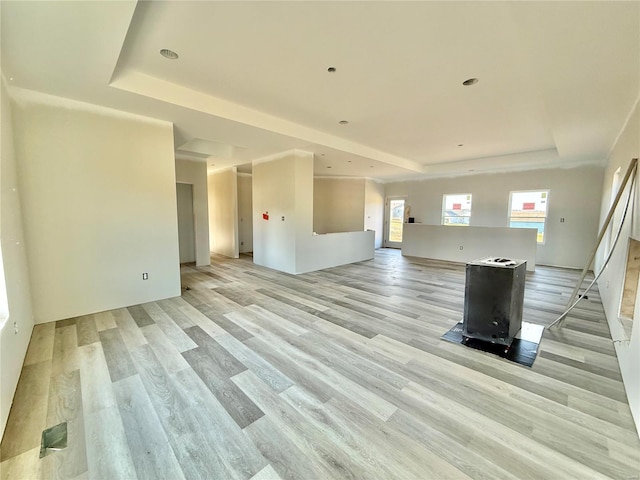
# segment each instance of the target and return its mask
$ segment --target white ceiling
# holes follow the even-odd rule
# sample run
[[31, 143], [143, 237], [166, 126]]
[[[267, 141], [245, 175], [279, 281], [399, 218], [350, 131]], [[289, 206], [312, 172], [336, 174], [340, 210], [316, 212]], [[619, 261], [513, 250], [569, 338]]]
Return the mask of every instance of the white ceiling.
[[[98, 104], [174, 122], [177, 156], [207, 162], [210, 170], [244, 164], [294, 147], [316, 153], [316, 174], [355, 176], [389, 179], [603, 162], [640, 94], [640, 2], [434, 2], [204, 2], [174, 1], [26, 2], [1, 1], [2, 71], [10, 85]], [[176, 51], [181, 58], [169, 61], [158, 53], [163, 47]], [[467, 88], [461, 82], [474, 76], [480, 81]]]

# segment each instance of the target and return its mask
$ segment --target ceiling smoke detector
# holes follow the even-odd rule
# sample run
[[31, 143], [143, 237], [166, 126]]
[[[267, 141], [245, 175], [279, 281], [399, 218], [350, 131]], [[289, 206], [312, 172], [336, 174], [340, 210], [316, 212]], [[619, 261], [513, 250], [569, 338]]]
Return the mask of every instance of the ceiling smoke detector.
[[326, 70], [330, 73], [332, 73], [336, 72], [336, 68], [334, 67], [330, 67]]
[[463, 85], [465, 86], [469, 86], [477, 84], [479, 80], [476, 78], [471, 78], [462, 82]]
[[162, 49], [161, 48], [160, 53], [165, 58], [174, 60], [179, 58], [178, 54], [175, 52], [171, 50], [167, 49]]

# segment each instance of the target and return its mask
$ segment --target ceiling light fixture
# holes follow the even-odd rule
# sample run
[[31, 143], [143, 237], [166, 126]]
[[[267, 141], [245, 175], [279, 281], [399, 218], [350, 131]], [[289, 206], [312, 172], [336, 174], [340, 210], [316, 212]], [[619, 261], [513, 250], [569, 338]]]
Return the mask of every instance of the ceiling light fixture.
[[477, 84], [479, 80], [476, 78], [471, 78], [462, 82], [463, 85], [465, 86], [469, 86]]
[[341, 125], [345, 125], [349, 124], [349, 121], [345, 120], [342, 120], [338, 122]]
[[168, 59], [174, 60], [179, 58], [178, 54], [175, 52], [171, 50], [167, 49], [160, 49], [160, 54], [164, 57]]
[[330, 67], [326, 70], [330, 73], [334, 73], [336, 72], [336, 68], [334, 67]]

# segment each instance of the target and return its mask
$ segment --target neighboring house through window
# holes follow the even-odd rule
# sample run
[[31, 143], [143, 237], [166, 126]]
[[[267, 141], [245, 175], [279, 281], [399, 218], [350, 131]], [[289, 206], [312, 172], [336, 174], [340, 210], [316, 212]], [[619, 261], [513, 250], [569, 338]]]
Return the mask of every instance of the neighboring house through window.
[[537, 243], [542, 244], [545, 242], [545, 230], [548, 208], [549, 190], [537, 190], [535, 191], [514, 191], [510, 193], [509, 214], [509, 227], [514, 228], [533, 228], [537, 229]]
[[445, 194], [443, 200], [443, 204], [442, 225], [457, 226], [468, 226], [470, 223], [472, 198], [472, 194]]

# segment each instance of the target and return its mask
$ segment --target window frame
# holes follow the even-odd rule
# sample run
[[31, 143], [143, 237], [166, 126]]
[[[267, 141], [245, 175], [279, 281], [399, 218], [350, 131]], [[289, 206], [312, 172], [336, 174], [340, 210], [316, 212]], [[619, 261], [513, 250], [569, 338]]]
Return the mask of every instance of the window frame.
[[[473, 206], [473, 193], [443, 193], [441, 216], [441, 226], [462, 226], [466, 227], [471, 226], [471, 221]], [[470, 206], [469, 211], [469, 215], [463, 216], [457, 216], [457, 218], [467, 218], [469, 223], [445, 223], [445, 218], [455, 218], [450, 215], [446, 215], [447, 208], [446, 210], [447, 196], [464, 196], [469, 197]]]
[[550, 189], [532, 189], [528, 190], [517, 190], [509, 192], [509, 197], [507, 217], [507, 228], [519, 228], [517, 227], [511, 227], [511, 219], [517, 217], [512, 217], [512, 209], [513, 195], [520, 193], [546, 193], [546, 200], [545, 217], [519, 217], [522, 218], [529, 218], [534, 219], [543, 218], [543, 236], [542, 241], [537, 241], [537, 245], [545, 245], [547, 238], [547, 232], [546, 227], [549, 216], [549, 207]]

